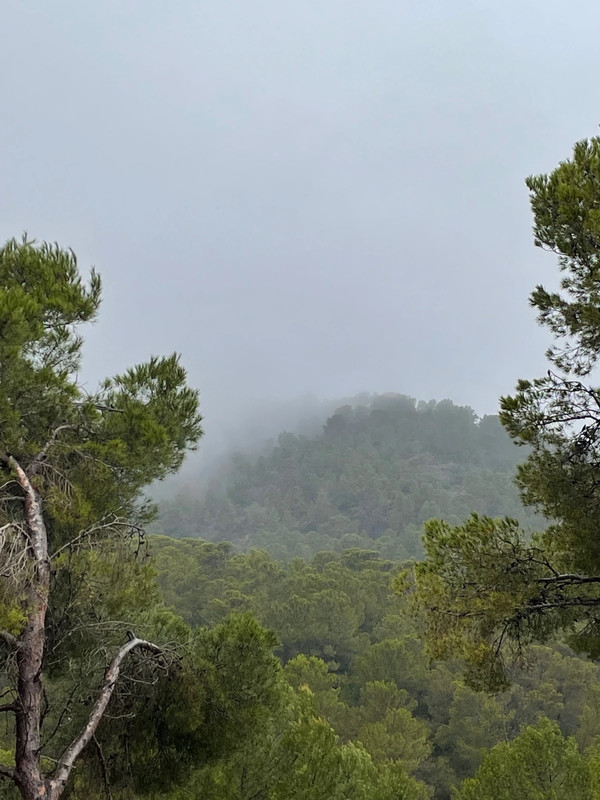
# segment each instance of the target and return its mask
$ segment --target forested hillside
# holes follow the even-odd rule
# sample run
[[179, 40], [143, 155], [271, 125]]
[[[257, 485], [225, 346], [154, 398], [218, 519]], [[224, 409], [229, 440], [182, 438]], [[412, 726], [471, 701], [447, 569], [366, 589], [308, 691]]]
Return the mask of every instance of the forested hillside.
[[353, 547], [373, 548], [387, 558], [419, 557], [422, 553], [420, 537], [423, 521], [439, 517], [456, 524], [473, 511], [493, 517], [506, 516], [517, 518], [525, 527], [538, 528], [544, 523], [523, 508], [513, 481], [516, 465], [526, 457], [526, 450], [515, 447], [495, 416], [477, 417], [470, 408], [457, 406], [449, 401], [421, 403], [403, 395], [383, 395], [362, 404], [344, 405], [327, 420], [320, 435], [312, 438], [283, 433], [271, 450], [257, 459], [234, 455], [200, 498], [192, 489], [162, 506], [158, 532], [177, 537], [197, 537], [212, 541], [229, 541], [239, 548], [261, 547], [280, 558], [309, 557], [321, 550], [341, 551]]

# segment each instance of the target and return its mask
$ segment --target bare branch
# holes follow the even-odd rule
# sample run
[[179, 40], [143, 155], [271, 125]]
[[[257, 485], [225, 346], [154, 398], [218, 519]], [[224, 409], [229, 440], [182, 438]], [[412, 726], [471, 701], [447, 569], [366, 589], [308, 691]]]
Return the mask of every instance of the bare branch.
[[535, 579], [537, 583], [552, 584], [565, 584], [576, 585], [594, 583], [600, 583], [600, 576], [586, 576], [575, 574], [568, 573], [564, 574], [558, 574], [552, 577], [542, 578]]
[[103, 412], [118, 413], [124, 413], [124, 410], [115, 407], [100, 403], [92, 402], [76, 402], [74, 405], [78, 407], [92, 407], [98, 410]]
[[37, 473], [42, 463], [45, 459], [51, 447], [55, 444], [60, 433], [66, 430], [74, 430], [76, 426], [69, 424], [63, 424], [54, 429], [49, 439], [32, 461], [29, 466], [27, 471], [30, 477], [31, 477]]
[[556, 601], [543, 601], [526, 604], [523, 609], [528, 612], [542, 612], [548, 610], [556, 609], [560, 610], [575, 607], [596, 607], [600, 605], [600, 598], [573, 597], [575, 598], [562, 598]]
[[7, 712], [13, 712], [16, 710], [16, 706], [14, 702], [13, 702], [2, 705], [0, 705], [0, 713]]
[[26, 526], [22, 523], [10, 522], [0, 527], [0, 580], [7, 586], [11, 584], [15, 587], [20, 585], [21, 578], [26, 570], [29, 558], [28, 547], [30, 541]]
[[58, 765], [50, 782], [51, 791], [50, 798], [58, 797], [67, 781], [75, 761], [83, 750], [92, 739], [112, 696], [120, 674], [122, 664], [127, 655], [135, 649], [146, 650], [157, 655], [163, 655], [165, 650], [150, 642], [133, 636], [130, 640], [122, 646], [112, 660], [105, 674], [105, 679], [98, 698], [91, 711], [88, 721], [77, 737], [67, 748], [60, 757]]
[[42, 473], [43, 474], [53, 481], [68, 498], [72, 498], [75, 492], [74, 488], [72, 483], [62, 470], [61, 470], [53, 463], [46, 461], [42, 461], [37, 463], [36, 474]]
[[78, 680], [74, 685], [71, 690], [69, 697], [59, 716], [54, 728], [49, 736], [45, 740], [46, 747], [48, 744], [54, 737], [58, 731], [62, 723], [63, 718], [68, 712], [75, 693], [79, 688], [81, 684]]
[[129, 531], [132, 535], [136, 535], [144, 542], [145, 532], [143, 527], [133, 522], [123, 519], [115, 514], [111, 514], [104, 518], [84, 530], [53, 552], [51, 556], [51, 561], [63, 552], [71, 549], [87, 541], [92, 543], [108, 537], [108, 536], [117, 532], [123, 533]]

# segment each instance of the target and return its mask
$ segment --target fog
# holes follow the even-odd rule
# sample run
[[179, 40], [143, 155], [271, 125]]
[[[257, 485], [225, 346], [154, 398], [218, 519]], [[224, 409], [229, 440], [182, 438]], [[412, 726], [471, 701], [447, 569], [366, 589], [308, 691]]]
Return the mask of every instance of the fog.
[[297, 398], [311, 396], [313, 405], [360, 392], [400, 392], [424, 399], [448, 397], [484, 413], [495, 411], [498, 396], [511, 390], [517, 378], [542, 372], [547, 338], [537, 328], [526, 297], [537, 281], [555, 281], [555, 259], [533, 248], [525, 176], [554, 168], [576, 140], [598, 133], [598, 10], [588, 2], [403, 2], [399, 0], [224, 0], [213, 2], [130, 0], [27, 2], [4, 0], [2, 7], [0, 166], [0, 236], [5, 239], [27, 230], [34, 238], [55, 240], [77, 251], [83, 270], [94, 264], [104, 277], [105, 297], [100, 320], [87, 335], [84, 381], [90, 384], [154, 353], [181, 352], [193, 385], [201, 390], [208, 452], [236, 445], [293, 417]]

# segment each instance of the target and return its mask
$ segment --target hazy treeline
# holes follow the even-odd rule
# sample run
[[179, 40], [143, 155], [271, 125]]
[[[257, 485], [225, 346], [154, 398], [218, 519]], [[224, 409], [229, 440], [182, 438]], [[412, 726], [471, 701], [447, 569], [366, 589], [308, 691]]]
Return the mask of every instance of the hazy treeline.
[[383, 395], [362, 404], [341, 406], [326, 422], [320, 434], [312, 437], [282, 433], [271, 450], [257, 459], [234, 454], [215, 478], [206, 495], [199, 498], [189, 491], [162, 505], [157, 531], [176, 537], [198, 537], [212, 541], [228, 540], [241, 549], [260, 546], [280, 558], [310, 557], [320, 550], [340, 551], [352, 547], [373, 548], [389, 559], [421, 556], [421, 528], [424, 521], [438, 516], [456, 524], [473, 511], [492, 516], [516, 516], [525, 526], [540, 527], [544, 522], [522, 507], [513, 479], [516, 466], [525, 456], [525, 451], [514, 446], [495, 415], [479, 419], [470, 408], [456, 406], [450, 401], [424, 403], [401, 395]]

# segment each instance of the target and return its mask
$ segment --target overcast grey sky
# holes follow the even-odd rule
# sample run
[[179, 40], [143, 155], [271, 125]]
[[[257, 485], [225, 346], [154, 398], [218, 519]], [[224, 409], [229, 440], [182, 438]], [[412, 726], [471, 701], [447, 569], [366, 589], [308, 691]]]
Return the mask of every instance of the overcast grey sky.
[[151, 354], [178, 350], [202, 394], [208, 443], [237, 428], [261, 399], [285, 400], [309, 393], [321, 397], [349, 396], [361, 391], [398, 391], [424, 399], [449, 397], [482, 413], [496, 410], [498, 395], [511, 390], [517, 378], [541, 373], [546, 341], [526, 303], [532, 285], [555, 277], [554, 259], [533, 249], [525, 175], [550, 170], [569, 153], [574, 141], [599, 132], [600, 11], [591, 1], [379, 0], [3, 0], [1, 12], [0, 236], [4, 239], [23, 232], [74, 247], [83, 269], [95, 264], [105, 280], [105, 299], [99, 324], [88, 334], [86, 378], [91, 383]]

